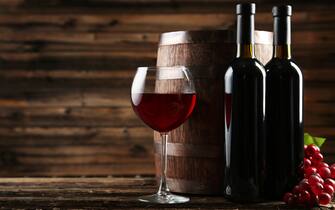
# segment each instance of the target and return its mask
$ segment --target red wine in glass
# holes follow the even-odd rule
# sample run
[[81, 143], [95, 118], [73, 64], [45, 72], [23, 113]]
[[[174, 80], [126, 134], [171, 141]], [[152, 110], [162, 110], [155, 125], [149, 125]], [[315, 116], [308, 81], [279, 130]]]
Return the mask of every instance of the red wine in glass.
[[186, 121], [191, 114], [194, 108], [196, 100], [196, 93], [169, 93], [165, 94], [155, 93], [139, 93], [137, 94], [132, 94], [132, 105], [135, 112], [142, 120], [146, 124], [153, 129], [159, 132], [167, 132], [179, 127], [182, 123]]
[[171, 193], [168, 186], [166, 177], [167, 169], [167, 149], [168, 135], [170, 131], [178, 127], [188, 119], [193, 111], [196, 103], [196, 94], [194, 85], [191, 74], [187, 68], [183, 66], [175, 66], [173, 67], [139, 67], [133, 80], [131, 91], [131, 103], [134, 111], [145, 124], [161, 134], [162, 141], [161, 154], [161, 172], [159, 188], [156, 194], [142, 196], [137, 199], [140, 201], [145, 202], [165, 204], [169, 204], [184, 203], [190, 200], [188, 197], [177, 195]]

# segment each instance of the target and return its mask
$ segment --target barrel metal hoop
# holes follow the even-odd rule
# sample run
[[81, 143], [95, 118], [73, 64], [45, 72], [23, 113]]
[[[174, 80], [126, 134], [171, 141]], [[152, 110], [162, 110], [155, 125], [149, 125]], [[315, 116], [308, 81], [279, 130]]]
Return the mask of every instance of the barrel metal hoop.
[[[194, 145], [190, 144], [174, 143], [168, 143], [167, 146], [167, 155], [169, 156], [182, 157], [187, 157], [208, 158], [221, 158], [223, 157], [223, 153], [222, 149], [223, 148], [218, 145]], [[155, 142], [155, 151], [157, 154], [161, 154], [161, 143], [159, 142]]]

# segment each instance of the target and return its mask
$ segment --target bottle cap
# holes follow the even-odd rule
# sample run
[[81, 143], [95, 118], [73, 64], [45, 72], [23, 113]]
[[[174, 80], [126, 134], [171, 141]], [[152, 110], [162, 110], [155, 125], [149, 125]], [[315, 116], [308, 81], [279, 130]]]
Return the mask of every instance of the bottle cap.
[[272, 10], [272, 13], [274, 17], [281, 16], [291, 16], [292, 14], [292, 7], [289, 5], [284, 5], [280, 6], [274, 6]]
[[257, 13], [256, 12], [256, 4], [254, 3], [240, 3], [242, 4], [237, 4], [236, 7], [236, 13], [237, 15], [244, 14], [248, 15], [253, 14]]

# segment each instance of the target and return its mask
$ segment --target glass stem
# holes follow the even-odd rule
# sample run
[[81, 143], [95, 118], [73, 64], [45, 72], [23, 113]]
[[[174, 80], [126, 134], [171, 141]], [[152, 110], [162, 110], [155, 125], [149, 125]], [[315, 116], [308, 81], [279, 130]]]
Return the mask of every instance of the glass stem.
[[161, 171], [160, 186], [158, 192], [158, 194], [164, 196], [170, 193], [168, 192], [170, 191], [167, 185], [166, 177], [167, 167], [167, 151], [166, 153], [167, 148], [168, 134], [166, 133], [161, 133], [162, 142], [161, 160]]

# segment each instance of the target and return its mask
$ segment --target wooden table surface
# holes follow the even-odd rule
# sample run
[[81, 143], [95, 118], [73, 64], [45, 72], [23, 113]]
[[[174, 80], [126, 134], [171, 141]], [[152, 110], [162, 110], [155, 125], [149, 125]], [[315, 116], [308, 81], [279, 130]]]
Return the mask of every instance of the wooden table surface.
[[[112, 178], [107, 178], [0, 178], [0, 205], [1, 209], [134, 209], [205, 209], [288, 209], [288, 207], [281, 202], [242, 205], [230, 203], [221, 197], [214, 196], [210, 197], [200, 196], [191, 196], [191, 202], [185, 204], [169, 205], [156, 205], [139, 202], [135, 199], [141, 195], [154, 193], [156, 189], [154, 178]], [[315, 209], [331, 209], [335, 207], [323, 207]]]

